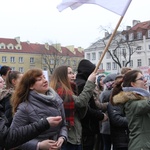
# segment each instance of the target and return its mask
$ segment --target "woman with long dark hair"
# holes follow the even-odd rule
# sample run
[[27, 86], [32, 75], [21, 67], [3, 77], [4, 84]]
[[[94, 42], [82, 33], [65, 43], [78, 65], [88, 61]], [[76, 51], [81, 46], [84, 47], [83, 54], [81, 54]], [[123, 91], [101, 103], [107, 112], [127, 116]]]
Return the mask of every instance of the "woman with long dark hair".
[[140, 70], [131, 70], [124, 75], [123, 80], [120, 81], [113, 90], [111, 98], [114, 105], [121, 104], [123, 107], [123, 109], [127, 118], [129, 130], [129, 141], [128, 150], [146, 149], [146, 150], [150, 149], [150, 94], [147, 90], [147, 79], [145, 78]]
[[84, 117], [87, 112], [88, 106], [88, 102], [90, 99], [93, 93], [95, 86], [96, 73], [92, 73], [89, 77], [84, 88], [83, 92], [78, 96], [76, 96], [76, 86], [74, 82], [73, 83], [74, 75], [71, 67], [65, 66], [61, 66], [57, 68], [56, 68], [51, 78], [50, 86], [56, 91], [63, 100], [65, 111], [66, 118], [68, 129], [68, 139], [67, 143], [63, 145], [62, 150], [82, 150], [81, 140], [82, 138], [82, 129], [81, 122], [80, 120]]

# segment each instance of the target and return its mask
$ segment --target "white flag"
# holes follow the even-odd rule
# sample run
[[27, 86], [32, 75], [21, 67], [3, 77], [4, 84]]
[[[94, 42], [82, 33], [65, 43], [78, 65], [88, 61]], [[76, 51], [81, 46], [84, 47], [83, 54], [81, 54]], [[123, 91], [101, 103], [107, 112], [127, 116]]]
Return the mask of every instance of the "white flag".
[[95, 4], [100, 6], [121, 16], [124, 16], [125, 13], [132, 0], [62, 0], [62, 1], [57, 7], [60, 12], [69, 7], [72, 9], [76, 9], [77, 8], [83, 4]]

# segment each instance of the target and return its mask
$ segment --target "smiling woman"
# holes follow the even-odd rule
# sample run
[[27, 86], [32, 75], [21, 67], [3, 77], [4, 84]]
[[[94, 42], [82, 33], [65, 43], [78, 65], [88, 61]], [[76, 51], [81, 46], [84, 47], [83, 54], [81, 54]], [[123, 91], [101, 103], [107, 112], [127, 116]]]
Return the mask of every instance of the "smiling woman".
[[113, 90], [111, 99], [114, 105], [121, 104], [122, 104], [123, 108], [124, 111], [128, 121], [128, 125], [130, 133], [129, 136], [130, 140], [129, 143], [128, 150], [147, 149], [150, 149], [150, 125], [149, 127], [150, 121], [150, 94], [147, 90], [147, 82], [140, 70], [131, 70], [124, 75], [123, 80], [119, 82]]
[[56, 93], [53, 89], [49, 87], [48, 82], [43, 74], [43, 71], [40, 69], [31, 69], [25, 73], [19, 83], [12, 97], [12, 101], [14, 116], [13, 121], [11, 127], [11, 129], [15, 129], [21, 127], [19, 126], [24, 126], [39, 120], [40, 119], [45, 118], [49, 116], [61, 116], [62, 118], [62, 122], [56, 127], [52, 127], [46, 131], [42, 133], [36, 138], [30, 141], [23, 145], [21, 149], [27, 150], [46, 149], [59, 149], [63, 143], [67, 138], [67, 130], [66, 126], [64, 108], [62, 99]]

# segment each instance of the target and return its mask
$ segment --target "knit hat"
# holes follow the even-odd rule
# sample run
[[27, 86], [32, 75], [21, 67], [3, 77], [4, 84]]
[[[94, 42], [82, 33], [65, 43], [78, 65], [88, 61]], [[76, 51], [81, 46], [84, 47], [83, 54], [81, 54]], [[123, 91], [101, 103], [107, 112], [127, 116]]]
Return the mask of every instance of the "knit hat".
[[106, 85], [107, 89], [111, 90], [112, 88], [113, 83], [114, 85], [114, 81], [117, 76], [117, 74], [110, 74], [108, 75], [104, 78], [103, 83]]
[[117, 74], [110, 74], [106, 76], [103, 81], [104, 84], [111, 81], [114, 81], [117, 76]]
[[99, 88], [100, 86], [100, 81], [102, 77], [105, 77], [105, 75], [99, 75], [97, 78], [97, 84]]

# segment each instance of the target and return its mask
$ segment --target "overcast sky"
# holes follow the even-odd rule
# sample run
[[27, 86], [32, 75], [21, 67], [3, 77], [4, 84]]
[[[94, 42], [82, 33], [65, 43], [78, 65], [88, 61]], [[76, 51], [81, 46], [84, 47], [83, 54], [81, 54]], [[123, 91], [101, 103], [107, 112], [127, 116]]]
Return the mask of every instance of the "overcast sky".
[[[21, 41], [29, 41], [32, 43], [38, 42], [41, 43], [61, 43], [62, 46], [73, 45], [77, 47], [87, 48], [94, 42], [100, 38], [101, 38], [105, 35], [101, 32], [100, 25], [107, 29], [109, 27], [114, 28], [118, 22], [121, 17], [101, 7], [96, 5], [90, 4], [85, 4], [78, 8], [74, 10], [68, 8], [61, 12], [58, 11], [56, 7], [62, 0], [0, 0], [0, 20], [1, 18], [0, 27], [0, 38], [14, 38], [19, 36]], [[150, 4], [150, 0], [132, 0], [132, 1], [122, 21], [120, 30], [124, 29], [128, 25], [132, 26], [132, 20], [140, 20], [141, 22], [150, 20], [149, 10]]]

